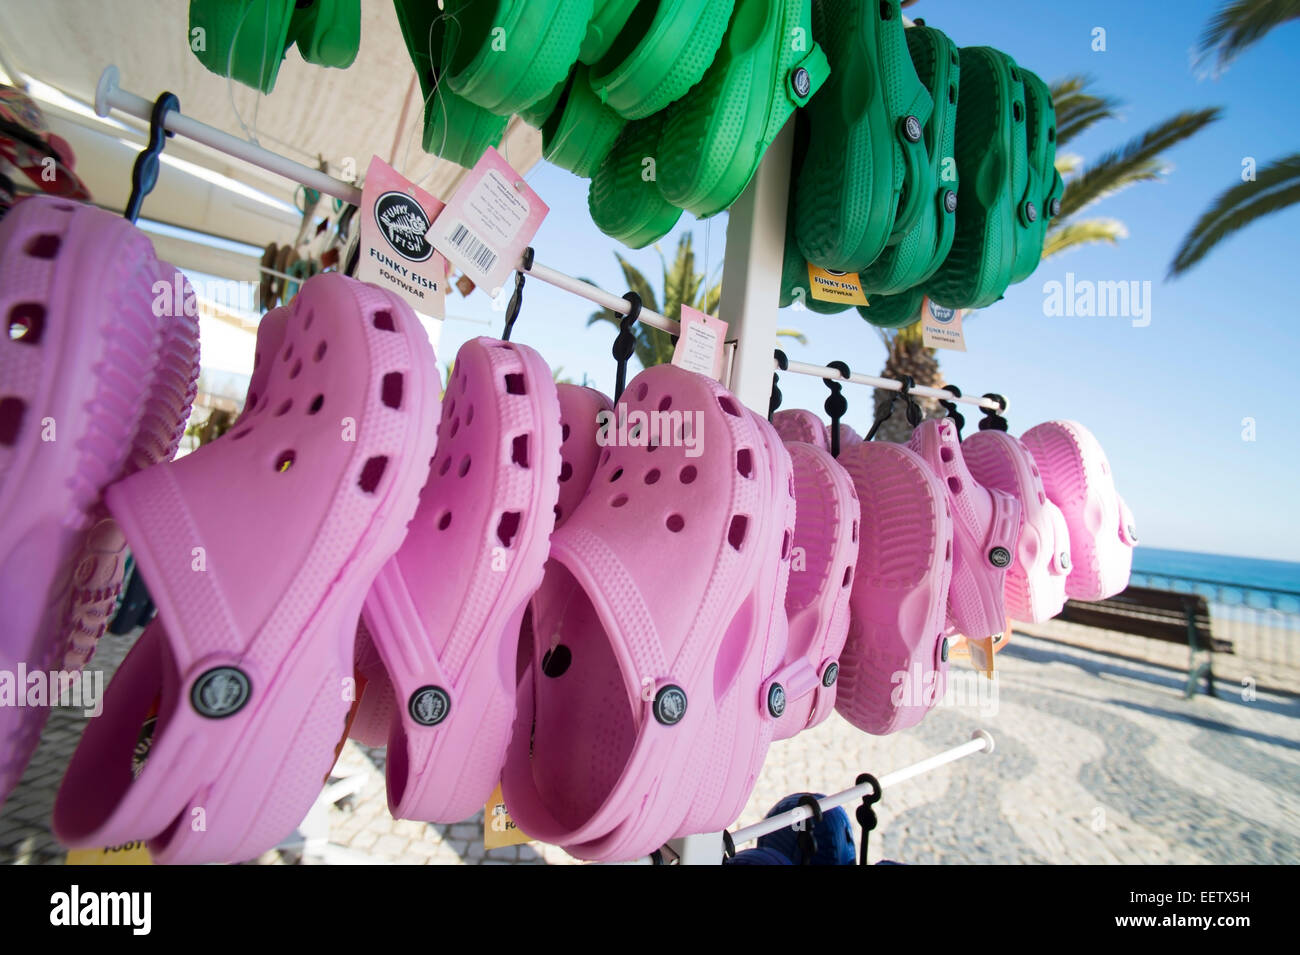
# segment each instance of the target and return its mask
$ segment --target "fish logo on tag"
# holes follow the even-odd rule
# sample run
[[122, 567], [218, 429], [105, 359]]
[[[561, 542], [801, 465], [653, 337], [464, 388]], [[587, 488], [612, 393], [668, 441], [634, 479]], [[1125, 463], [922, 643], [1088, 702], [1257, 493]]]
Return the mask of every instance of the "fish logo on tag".
[[930, 313], [935, 320], [943, 324], [950, 324], [956, 315], [956, 310], [952, 308], [942, 306], [931, 302], [929, 306]]
[[430, 220], [419, 203], [413, 198], [401, 192], [391, 191], [383, 194], [377, 199], [374, 208], [375, 221], [387, 242], [398, 254], [411, 261], [420, 262], [427, 260], [433, 254], [433, 247], [425, 237], [430, 225]]

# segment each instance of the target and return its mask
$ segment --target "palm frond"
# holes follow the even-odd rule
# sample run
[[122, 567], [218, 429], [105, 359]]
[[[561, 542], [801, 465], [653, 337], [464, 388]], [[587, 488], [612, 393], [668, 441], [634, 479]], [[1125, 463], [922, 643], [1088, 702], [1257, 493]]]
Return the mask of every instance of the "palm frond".
[[1239, 183], [1219, 195], [1211, 206], [1198, 220], [1183, 241], [1170, 266], [1169, 277], [1176, 277], [1186, 272], [1226, 238], [1258, 219], [1300, 202], [1300, 152], [1277, 160], [1260, 171], [1255, 180]]
[[808, 345], [808, 340], [805, 334], [796, 329], [778, 329], [776, 332], [777, 337], [791, 339], [798, 342], [802, 345]]
[[1121, 101], [1113, 97], [1092, 93], [1087, 91], [1092, 82], [1091, 77], [1084, 75], [1072, 75], [1056, 81], [1050, 89], [1057, 123], [1056, 140], [1058, 148], [1079, 135], [1096, 123], [1115, 116]]
[[1128, 230], [1121, 221], [1111, 218], [1093, 218], [1070, 223], [1049, 232], [1045, 238], [1042, 258], [1045, 259], [1075, 247], [1103, 241], [1115, 244], [1121, 239], [1128, 237]]
[[1083, 157], [1075, 153], [1063, 153], [1058, 151], [1055, 158], [1054, 164], [1058, 173], [1065, 177], [1078, 171], [1083, 165]]
[[622, 269], [629, 291], [634, 291], [640, 296], [643, 306], [654, 311], [660, 311], [657, 298], [654, 289], [642, 273], [623, 258], [621, 254], [614, 252], [615, 256]]
[[1300, 17], [1300, 0], [1232, 0], [1217, 11], [1206, 26], [1198, 44], [1198, 57], [1201, 61], [1209, 57], [1216, 57], [1216, 69], [1222, 70], [1235, 58], [1277, 26]]
[[1221, 110], [1216, 107], [1181, 112], [1152, 127], [1115, 150], [1108, 152], [1096, 163], [1071, 180], [1062, 198], [1061, 219], [1070, 216], [1102, 198], [1134, 183], [1158, 178], [1164, 168], [1157, 158], [1165, 150], [1193, 136], [1220, 118]]

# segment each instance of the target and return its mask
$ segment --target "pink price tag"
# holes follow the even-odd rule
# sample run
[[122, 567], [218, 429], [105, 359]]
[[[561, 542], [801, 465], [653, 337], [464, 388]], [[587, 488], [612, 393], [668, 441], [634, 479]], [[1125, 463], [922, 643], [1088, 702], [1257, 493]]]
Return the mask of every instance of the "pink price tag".
[[401, 295], [417, 312], [440, 319], [445, 318], [445, 291], [448, 264], [426, 239], [429, 225], [443, 209], [443, 203], [431, 194], [416, 186], [378, 157], [373, 157], [368, 167], [360, 208], [360, 252], [357, 278]]
[[722, 369], [727, 328], [726, 322], [703, 313], [692, 307], [683, 305], [681, 309], [679, 338], [672, 359], [672, 364], [720, 380]]
[[494, 148], [488, 147], [427, 233], [427, 240], [477, 285], [496, 295], [518, 263], [525, 248], [530, 244], [550, 208]]

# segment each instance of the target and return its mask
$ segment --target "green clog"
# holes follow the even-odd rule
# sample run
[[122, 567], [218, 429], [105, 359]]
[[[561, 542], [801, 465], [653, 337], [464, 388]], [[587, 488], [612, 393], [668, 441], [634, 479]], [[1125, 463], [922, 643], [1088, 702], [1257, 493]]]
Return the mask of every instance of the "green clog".
[[505, 132], [507, 117], [495, 115], [471, 103], [454, 93], [445, 82], [438, 83], [437, 64], [441, 61], [446, 21], [434, 5], [420, 0], [395, 0], [395, 7], [402, 34], [417, 73], [424, 101], [422, 145], [425, 151], [466, 167], [472, 167], [487, 148], [499, 144]]
[[913, 324], [919, 319], [924, 297], [922, 290], [918, 287], [894, 295], [868, 296], [869, 306], [858, 306], [858, 310], [862, 317], [875, 326], [889, 328], [902, 328]]
[[[924, 140], [928, 163], [922, 182], [927, 196], [917, 223], [897, 242], [888, 246], [860, 276], [868, 297], [896, 294], [923, 283], [941, 266], [951, 248], [956, 220], [958, 180], [954, 157], [954, 140], [957, 121], [959, 82], [959, 55], [956, 47], [948, 37], [936, 29], [918, 26], [905, 30], [908, 49], [917, 73], [933, 98], [934, 108], [924, 127]], [[917, 182], [907, 188], [922, 188]]]
[[344, 68], [351, 66], [358, 52], [360, 39], [360, 0], [313, 0], [305, 5], [298, 3], [290, 28], [290, 36], [305, 61], [327, 67]]
[[494, 113], [507, 117], [547, 96], [574, 66], [594, 10], [592, 0], [446, 0], [447, 36], [442, 59], [443, 73], [453, 92]]
[[[289, 33], [295, 7], [294, 0], [191, 0], [189, 8], [189, 31], [191, 49], [205, 68], [222, 77], [229, 76], [236, 81], [266, 93], [273, 89], [284, 54], [290, 42]], [[195, 37], [202, 37], [202, 49], [195, 49]]]
[[628, 124], [593, 177], [589, 191], [588, 202], [593, 221], [606, 234], [633, 248], [642, 248], [660, 239], [672, 229], [681, 215], [681, 210], [664, 199], [655, 178], [654, 151], [662, 136], [664, 115], [658, 114]]
[[946, 261], [925, 286], [928, 293], [939, 304], [954, 308], [980, 308], [999, 299], [1012, 279], [1020, 243], [1033, 242], [1027, 208], [1029, 181], [1025, 98], [1021, 71], [1009, 56], [989, 47], [967, 47], [960, 50], [960, 91], [955, 152], [962, 189], [953, 244]]
[[580, 64], [573, 72], [556, 106], [542, 128], [543, 158], [584, 178], [592, 176], [610, 151], [627, 121], [598, 100], [587, 81], [588, 67]]
[[915, 224], [932, 193], [924, 184], [930, 175], [923, 133], [933, 107], [931, 95], [919, 79], [908, 51], [899, 0], [813, 0], [814, 35], [825, 48], [833, 71], [826, 87], [808, 106], [813, 138], [797, 183], [798, 243], [808, 260], [835, 270], [859, 272], [868, 267], [891, 241], [899, 241]]
[[1049, 88], [1041, 78], [1031, 71], [1021, 68], [1026, 104], [1026, 141], [1029, 158], [1029, 180], [1028, 193], [1017, 210], [1023, 224], [1028, 223], [1026, 241], [1019, 242], [1011, 279], [1012, 284], [1025, 280], [1038, 265], [1050, 220], [1059, 214], [1064, 185], [1055, 165], [1055, 141], [1056, 119]]
[[666, 110], [667, 120], [657, 154], [659, 185], [665, 199], [703, 219], [729, 207], [749, 184], [767, 149], [793, 113], [817, 93], [831, 72], [824, 52], [812, 38], [809, 0], [747, 0], [736, 4], [722, 46], [701, 81]]
[[715, 58], [733, 12], [733, 0], [642, 0], [635, 8], [606, 52], [591, 68], [591, 85], [600, 99], [627, 119], [640, 119], [659, 111], [686, 94], [704, 75]]
[[579, 62], [590, 65], [602, 58], [613, 43], [637, 4], [637, 0], [594, 0], [592, 16], [578, 55]]

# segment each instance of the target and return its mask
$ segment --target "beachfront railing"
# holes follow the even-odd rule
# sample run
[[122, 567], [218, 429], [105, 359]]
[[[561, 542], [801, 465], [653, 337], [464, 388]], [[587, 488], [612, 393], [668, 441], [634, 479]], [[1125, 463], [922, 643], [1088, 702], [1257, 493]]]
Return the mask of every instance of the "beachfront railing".
[[1258, 586], [1239, 585], [1175, 574], [1142, 572], [1134, 570], [1131, 575], [1131, 585], [1182, 593], [1192, 593], [1204, 596], [1209, 606], [1214, 636], [1232, 641], [1239, 656], [1300, 668], [1300, 591]]

